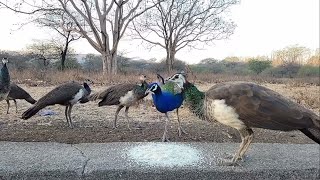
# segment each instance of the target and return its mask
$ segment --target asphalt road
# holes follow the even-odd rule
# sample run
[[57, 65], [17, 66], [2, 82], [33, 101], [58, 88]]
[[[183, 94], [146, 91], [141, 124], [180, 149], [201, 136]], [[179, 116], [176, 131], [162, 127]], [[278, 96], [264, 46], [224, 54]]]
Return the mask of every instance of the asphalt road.
[[239, 144], [231, 143], [129, 143], [108, 143], [68, 144], [45, 142], [0, 142], [0, 179], [128, 179], [135, 180], [150, 179], [154, 180], [163, 179], [175, 179], [179, 180], [196, 179], [320, 179], [320, 146], [316, 144], [279, 144], [257, 143], [253, 144], [249, 149], [244, 160], [240, 162], [238, 166], [233, 167], [222, 165], [225, 160], [237, 150]]

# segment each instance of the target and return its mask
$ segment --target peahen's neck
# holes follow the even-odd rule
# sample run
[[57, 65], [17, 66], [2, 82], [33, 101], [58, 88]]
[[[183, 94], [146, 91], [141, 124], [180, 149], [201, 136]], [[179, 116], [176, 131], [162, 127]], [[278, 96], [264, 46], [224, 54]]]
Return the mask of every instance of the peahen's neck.
[[189, 109], [196, 115], [200, 118], [203, 119], [205, 115], [204, 114], [204, 105], [205, 93], [197, 89], [198, 88], [191, 83], [187, 82], [184, 86], [184, 92], [183, 90], [185, 102]]
[[5, 63], [1, 69], [1, 75], [0, 73], [1, 82], [4, 84], [10, 84], [10, 77], [9, 72], [7, 68], [7, 66]]

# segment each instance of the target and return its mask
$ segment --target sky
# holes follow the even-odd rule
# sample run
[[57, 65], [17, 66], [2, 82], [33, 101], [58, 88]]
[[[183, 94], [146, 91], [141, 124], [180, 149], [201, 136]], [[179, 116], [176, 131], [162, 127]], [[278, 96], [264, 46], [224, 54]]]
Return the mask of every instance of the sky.
[[[229, 13], [230, 17], [237, 25], [234, 34], [225, 40], [215, 41], [213, 46], [207, 46], [200, 50], [192, 49], [187, 48], [178, 52], [175, 57], [191, 64], [196, 63], [205, 58], [211, 58], [222, 59], [228, 56], [239, 56], [243, 57], [263, 55], [270, 56], [272, 51], [280, 49], [290, 45], [298, 44], [314, 50], [319, 47], [319, 0], [241, 0], [240, 4], [233, 7]], [[17, 30], [17, 23], [21, 22], [22, 17], [5, 9], [0, 9], [0, 20], [1, 24], [0, 33], [0, 50], [21, 50], [25, 49], [26, 45], [30, 44], [37, 39], [50, 39], [51, 36], [49, 31], [31, 24]], [[149, 49], [139, 41], [127, 40], [120, 40], [119, 49], [126, 57], [148, 59], [155, 58], [159, 60], [166, 56], [164, 49], [158, 48]], [[84, 39], [71, 45], [77, 52], [82, 54], [91, 53], [98, 53]]]

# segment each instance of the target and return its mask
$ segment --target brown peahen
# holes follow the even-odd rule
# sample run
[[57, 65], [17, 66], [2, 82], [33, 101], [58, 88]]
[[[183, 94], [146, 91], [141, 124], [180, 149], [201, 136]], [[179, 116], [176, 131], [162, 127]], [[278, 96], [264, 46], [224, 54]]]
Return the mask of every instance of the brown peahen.
[[177, 73], [168, 80], [183, 84], [184, 88], [184, 95], [185, 103], [194, 114], [201, 118], [212, 122], [214, 120], [231, 127], [237, 129], [240, 134], [242, 140], [239, 149], [228, 164], [232, 165], [242, 158], [247, 150], [253, 139], [253, 132], [252, 128], [259, 128], [284, 131], [300, 130], [303, 133], [308, 137], [320, 145], [320, 117], [310, 110], [296, 103], [274, 91], [262, 86], [253, 83], [243, 82], [238, 82], [220, 83], [215, 85], [205, 92], [199, 91], [196, 86], [186, 80], [186, 78], [184, 74]]
[[130, 126], [128, 114], [129, 107], [133, 105], [137, 102], [142, 99], [146, 96], [145, 92], [147, 88], [148, 84], [146, 81], [146, 76], [142, 74], [139, 78], [140, 84], [132, 83], [127, 83], [115, 85], [110, 87], [103, 91], [93, 94], [88, 98], [93, 101], [98, 99], [101, 101], [98, 103], [98, 107], [105, 106], [117, 105], [118, 107], [116, 111], [113, 126], [113, 128], [117, 128], [117, 123], [118, 115], [120, 111], [124, 106], [125, 108], [125, 116], [127, 120], [128, 124], [127, 123], [128, 129], [131, 129]]

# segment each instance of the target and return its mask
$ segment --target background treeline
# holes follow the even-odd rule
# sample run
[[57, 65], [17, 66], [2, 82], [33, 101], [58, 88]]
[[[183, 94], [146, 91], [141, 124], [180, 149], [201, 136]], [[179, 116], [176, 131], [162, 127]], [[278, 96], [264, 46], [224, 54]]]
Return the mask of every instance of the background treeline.
[[[320, 73], [319, 64], [320, 66], [319, 49], [312, 53], [309, 49], [296, 45], [290, 46], [272, 53], [271, 57], [264, 56], [250, 57], [227, 57], [221, 60], [212, 58], [203, 59], [198, 64], [187, 65], [183, 60], [175, 59], [173, 66], [173, 71], [179, 71], [187, 69], [194, 73], [200, 73], [223, 74], [239, 76], [262, 76], [278, 78], [312, 77], [319, 77]], [[24, 71], [35, 70], [44, 72], [50, 70], [61, 70], [61, 65], [60, 61], [61, 57], [59, 49], [55, 49], [54, 47], [47, 44], [37, 44], [28, 46], [28, 51], [18, 52], [0, 51], [0, 58], [6, 57], [9, 58], [9, 67], [18, 71]], [[167, 69], [165, 58], [159, 62], [154, 59], [147, 60], [141, 59], [131, 59], [123, 55], [118, 55], [118, 69], [121, 74], [144, 73], [165, 73]], [[65, 62], [65, 69], [74, 69], [86, 72], [93, 72], [97, 73], [102, 72], [102, 64], [101, 55], [90, 54], [82, 55], [77, 55], [70, 49]]]

